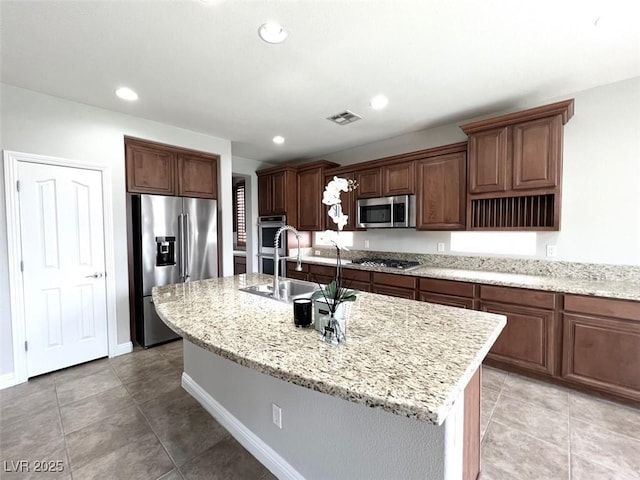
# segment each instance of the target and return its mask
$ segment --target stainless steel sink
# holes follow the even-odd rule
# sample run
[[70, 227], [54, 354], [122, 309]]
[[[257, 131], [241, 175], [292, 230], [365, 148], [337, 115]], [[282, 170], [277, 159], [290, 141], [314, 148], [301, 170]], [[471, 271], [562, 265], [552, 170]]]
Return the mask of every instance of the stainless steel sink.
[[279, 280], [280, 290], [280, 298], [274, 298], [272, 283], [257, 285], [240, 289], [241, 291], [288, 303], [292, 303], [294, 299], [301, 298], [310, 298], [314, 291], [318, 290], [319, 288], [317, 284], [300, 280], [288, 279], [284, 278]]

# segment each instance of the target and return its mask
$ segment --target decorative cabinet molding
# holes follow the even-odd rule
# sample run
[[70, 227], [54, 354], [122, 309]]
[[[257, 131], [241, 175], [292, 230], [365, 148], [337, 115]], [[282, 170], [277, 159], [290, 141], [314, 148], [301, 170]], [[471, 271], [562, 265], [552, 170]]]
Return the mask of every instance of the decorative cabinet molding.
[[125, 153], [127, 188], [128, 193], [171, 195], [212, 199], [217, 199], [217, 174], [219, 155], [193, 151], [133, 138], [125, 137]]

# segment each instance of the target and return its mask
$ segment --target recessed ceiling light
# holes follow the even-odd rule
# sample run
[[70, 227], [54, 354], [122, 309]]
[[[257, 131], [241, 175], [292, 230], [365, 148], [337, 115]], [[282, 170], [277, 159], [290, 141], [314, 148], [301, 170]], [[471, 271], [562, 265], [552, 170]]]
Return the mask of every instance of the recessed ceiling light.
[[274, 137], [272, 139], [275, 144], [282, 144], [286, 141], [285, 140], [283, 136], [278, 135]]
[[120, 98], [129, 101], [134, 101], [138, 99], [138, 96], [136, 92], [131, 89], [127, 87], [121, 87], [116, 90], [116, 95]]
[[258, 30], [258, 34], [262, 40], [268, 43], [275, 44], [282, 43], [287, 37], [288, 33], [283, 26], [277, 23], [273, 22], [269, 22], [261, 25]]
[[370, 104], [371, 108], [375, 110], [379, 110], [385, 108], [388, 104], [388, 99], [386, 96], [382, 95], [376, 95], [371, 99]]

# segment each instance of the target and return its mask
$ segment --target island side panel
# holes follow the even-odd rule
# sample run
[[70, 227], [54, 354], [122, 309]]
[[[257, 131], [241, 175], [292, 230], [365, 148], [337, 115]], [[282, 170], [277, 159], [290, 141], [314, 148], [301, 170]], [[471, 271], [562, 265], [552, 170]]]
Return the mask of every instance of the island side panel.
[[[463, 423], [462, 406], [452, 409], [455, 413], [440, 426], [395, 415], [380, 409], [368, 407], [307, 389], [260, 373], [232, 362], [185, 341], [184, 345], [185, 373], [183, 384], [192, 393], [188, 383], [195, 384], [226, 411], [221, 414], [208, 404], [207, 400], [194, 395], [212, 415], [223, 423], [231, 417], [242, 426], [231, 432], [246, 448], [280, 478], [320, 479], [333, 478], [375, 478], [432, 479], [461, 478], [450, 473], [462, 470], [462, 428], [450, 428]], [[272, 402], [282, 409], [282, 430], [272, 423]], [[460, 431], [459, 439], [446, 438], [447, 430], [450, 437], [452, 431]], [[247, 430], [259, 438], [261, 442], [252, 441], [246, 434]], [[265, 449], [258, 444], [262, 442], [270, 448]], [[451, 468], [451, 464], [460, 464], [458, 468]]]
[[480, 472], [480, 453], [481, 443], [480, 428], [481, 368], [479, 368], [471, 379], [464, 392], [464, 436], [463, 459], [463, 480], [476, 480]]

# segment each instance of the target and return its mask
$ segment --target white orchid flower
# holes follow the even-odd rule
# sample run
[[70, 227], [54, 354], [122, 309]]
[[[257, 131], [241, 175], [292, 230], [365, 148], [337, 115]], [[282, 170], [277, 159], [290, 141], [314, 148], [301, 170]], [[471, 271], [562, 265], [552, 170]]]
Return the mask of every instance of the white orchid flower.
[[323, 193], [323, 198], [322, 203], [323, 203], [330, 206], [341, 203], [341, 201], [339, 193], [335, 194], [332, 192], [325, 190]]
[[347, 179], [341, 178], [334, 176], [334, 179], [329, 183], [334, 183], [336, 188], [340, 191], [347, 192], [348, 192], [349, 184]]

